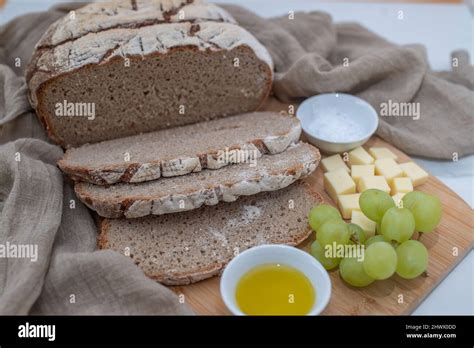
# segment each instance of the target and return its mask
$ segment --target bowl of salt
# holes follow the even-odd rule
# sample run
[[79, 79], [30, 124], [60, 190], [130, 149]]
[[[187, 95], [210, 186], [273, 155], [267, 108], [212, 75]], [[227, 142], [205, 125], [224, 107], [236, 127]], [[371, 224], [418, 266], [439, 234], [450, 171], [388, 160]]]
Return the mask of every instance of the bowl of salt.
[[329, 93], [327, 94], [322, 94], [308, 98], [301, 104], [297, 110], [297, 117], [301, 121], [302, 129], [309, 142], [321, 149], [324, 153], [329, 154], [339, 153], [348, 151], [364, 144], [375, 132], [378, 126], [378, 115], [374, 108], [368, 103], [360, 98], [348, 94], [340, 93]]

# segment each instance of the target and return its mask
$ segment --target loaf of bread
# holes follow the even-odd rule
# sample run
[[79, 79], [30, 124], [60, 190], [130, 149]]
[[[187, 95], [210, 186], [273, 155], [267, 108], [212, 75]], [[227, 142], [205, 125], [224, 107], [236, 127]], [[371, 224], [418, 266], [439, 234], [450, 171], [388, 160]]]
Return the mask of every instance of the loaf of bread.
[[282, 190], [262, 193], [254, 196], [243, 197], [236, 202], [220, 204], [182, 213], [131, 219], [106, 219], [102, 221], [99, 245], [100, 249], [112, 249], [129, 256], [150, 277], [164, 284], [171, 285], [186, 285], [219, 274], [225, 266], [236, 254], [256, 245], [265, 244], [279, 244], [298, 245], [312, 233], [307, 221], [307, 214], [311, 207], [322, 202], [322, 198], [306, 183], [300, 181]]
[[88, 183], [76, 183], [75, 192], [84, 203], [103, 217], [116, 218], [120, 217], [133, 218], [142, 217], [148, 215], [158, 215], [182, 212], [199, 208], [203, 205], [214, 205], [222, 201], [227, 202], [233, 202], [241, 196], [253, 195], [262, 192], [279, 190], [312, 173], [320, 162], [320, 152], [310, 144], [300, 143], [279, 154], [266, 156], [244, 163], [228, 166], [219, 170], [206, 170], [187, 175], [163, 179], [136, 184], [118, 184], [107, 187], [95, 185]]
[[[297, 142], [301, 133], [301, 126], [298, 119], [272, 112], [261, 112], [244, 114], [210, 121], [106, 141], [67, 150], [64, 157], [58, 162], [59, 167], [77, 181], [84, 181], [99, 185], [106, 185], [123, 182], [137, 183], [157, 179], [161, 177], [171, 177], [200, 171], [204, 169], [218, 169], [248, 157], [258, 158], [265, 154], [278, 154], [292, 144]], [[239, 156], [229, 156], [235, 153]]]
[[70, 147], [204, 121], [212, 119], [256, 110], [265, 100], [271, 89], [273, 65], [269, 53], [250, 33], [238, 26], [228, 13], [214, 5], [195, 0], [121, 0], [87, 5], [53, 24], [38, 43], [27, 72], [31, 103], [51, 138], [63, 147]]

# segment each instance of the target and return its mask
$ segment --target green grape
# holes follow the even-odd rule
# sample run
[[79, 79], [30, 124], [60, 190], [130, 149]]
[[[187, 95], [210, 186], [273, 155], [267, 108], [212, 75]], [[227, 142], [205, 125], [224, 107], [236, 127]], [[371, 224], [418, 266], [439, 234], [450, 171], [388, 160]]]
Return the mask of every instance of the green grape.
[[397, 263], [397, 254], [394, 248], [389, 243], [383, 242], [375, 242], [368, 247], [365, 251], [365, 255], [363, 265], [365, 272], [371, 277], [377, 280], [381, 280], [386, 279], [393, 275], [396, 269]]
[[410, 210], [403, 208], [394, 207], [387, 210], [382, 219], [381, 228], [382, 234], [385, 239], [385, 241], [390, 242], [395, 241], [399, 243], [402, 243], [410, 239], [414, 232], [415, 228], [415, 220]]
[[358, 287], [363, 287], [367, 286], [372, 283], [374, 279], [368, 276], [364, 269], [363, 265], [363, 261], [361, 261], [357, 258], [344, 258], [340, 263], [339, 271], [341, 276], [344, 281], [353, 286]]
[[350, 234], [350, 238], [352, 243], [357, 244], [354, 242], [358, 242], [360, 244], [364, 244], [366, 240], [365, 232], [362, 229], [359, 225], [351, 223], [347, 224]]
[[376, 242], [384, 242], [385, 240], [383, 236], [381, 235], [376, 235], [371, 237], [366, 241], [365, 246], [366, 248], [370, 245]]
[[441, 203], [438, 197], [433, 196], [417, 191], [409, 192], [402, 198], [403, 206], [411, 211], [415, 220], [415, 229], [420, 232], [427, 233], [432, 231], [436, 228], [440, 221], [442, 213], [442, 208]]
[[382, 220], [384, 213], [390, 208], [395, 207], [395, 204], [391, 196], [386, 192], [376, 189], [368, 189], [361, 194], [359, 200], [359, 204], [362, 211], [370, 220], [378, 222]]
[[311, 252], [312, 256], [316, 258], [323, 266], [326, 270], [330, 270], [333, 269], [338, 266], [341, 260], [340, 258], [334, 258], [326, 257], [325, 254], [324, 248], [322, 247], [318, 241], [316, 241], [312, 243], [311, 248]]
[[407, 279], [412, 279], [417, 277], [423, 273], [427, 269], [428, 263], [428, 252], [425, 246], [421, 242], [414, 240], [409, 240], [399, 245], [396, 249], [398, 260], [396, 269], [396, 273], [401, 277]]
[[349, 243], [350, 238], [350, 234], [349, 229], [344, 221], [340, 220], [329, 220], [322, 224], [319, 228], [317, 234], [317, 239], [322, 246], [330, 245], [334, 242], [339, 245], [345, 245]]
[[320, 226], [325, 222], [329, 220], [342, 220], [342, 217], [339, 211], [335, 208], [329, 205], [325, 204], [321, 204], [313, 207], [310, 211], [308, 216], [309, 224], [314, 231], [317, 231]]

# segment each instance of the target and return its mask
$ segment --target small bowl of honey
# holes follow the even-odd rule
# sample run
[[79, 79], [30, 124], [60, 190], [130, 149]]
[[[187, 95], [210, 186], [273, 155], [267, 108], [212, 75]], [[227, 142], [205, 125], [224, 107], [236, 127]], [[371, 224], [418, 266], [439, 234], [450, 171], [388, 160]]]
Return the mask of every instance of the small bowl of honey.
[[229, 263], [223, 272], [220, 283], [220, 290], [223, 301], [229, 310], [235, 315], [318, 315], [328, 304], [331, 293], [331, 283], [328, 273], [320, 263], [308, 253], [293, 247], [282, 245], [261, 245], [242, 252]]

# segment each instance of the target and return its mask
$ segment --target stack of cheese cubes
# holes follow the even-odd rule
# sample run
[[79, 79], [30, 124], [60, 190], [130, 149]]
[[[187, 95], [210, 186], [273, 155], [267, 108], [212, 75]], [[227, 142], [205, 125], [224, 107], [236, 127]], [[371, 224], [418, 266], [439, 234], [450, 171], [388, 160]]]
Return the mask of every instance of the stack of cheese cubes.
[[376, 223], [368, 218], [360, 211], [359, 202], [360, 194], [368, 189], [378, 189], [391, 194], [397, 206], [405, 193], [413, 191], [413, 187], [423, 184], [428, 180], [428, 174], [414, 162], [410, 162], [398, 164], [396, 155], [388, 149], [383, 147], [371, 147], [368, 152], [361, 146], [344, 155], [349, 167], [339, 154], [324, 158], [321, 162], [322, 167], [325, 172], [324, 177], [324, 187], [328, 194], [338, 206], [344, 219], [351, 219], [352, 223], [359, 225], [366, 233], [367, 237], [374, 235], [376, 230]]

